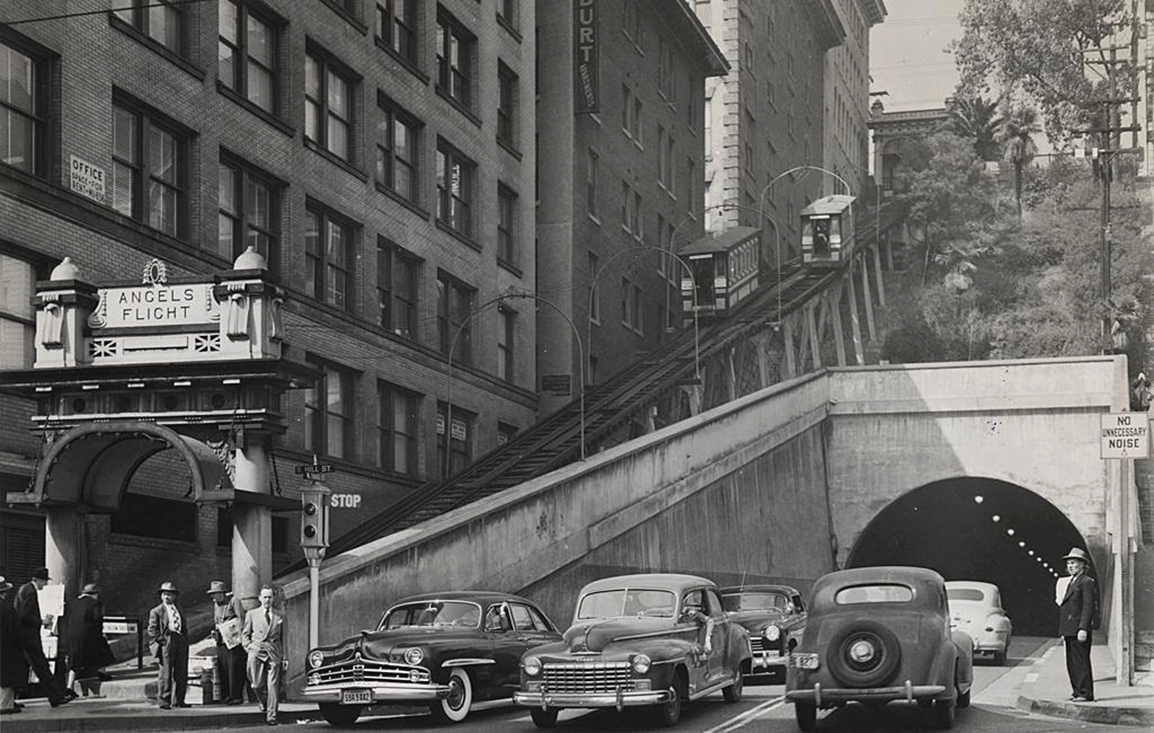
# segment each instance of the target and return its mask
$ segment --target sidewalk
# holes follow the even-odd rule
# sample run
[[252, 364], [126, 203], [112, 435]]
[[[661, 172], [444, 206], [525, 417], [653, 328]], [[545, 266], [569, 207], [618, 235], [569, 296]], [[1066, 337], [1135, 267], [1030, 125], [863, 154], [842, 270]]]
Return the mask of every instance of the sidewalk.
[[1065, 664], [1064, 648], [1060, 641], [1054, 640], [1035, 663], [1022, 684], [1017, 702], [1017, 708], [1043, 715], [1073, 719], [1094, 723], [1140, 726], [1154, 730], [1154, 686], [1123, 687], [1117, 684], [1115, 667], [1109, 648], [1103, 644], [1095, 644], [1090, 652], [1094, 672], [1095, 702], [1073, 703], [1068, 700], [1071, 692]]
[[[5, 733], [29, 733], [73, 731], [126, 731], [216, 730], [223, 728], [260, 725], [264, 723], [264, 715], [255, 704], [233, 706], [221, 705], [197, 705], [184, 709], [160, 710], [154, 702], [142, 700], [80, 698], [58, 708], [51, 708], [43, 698], [24, 702], [25, 707], [21, 713], [0, 718], [0, 729]], [[316, 704], [296, 703], [282, 703], [277, 717], [282, 726], [322, 719]]]

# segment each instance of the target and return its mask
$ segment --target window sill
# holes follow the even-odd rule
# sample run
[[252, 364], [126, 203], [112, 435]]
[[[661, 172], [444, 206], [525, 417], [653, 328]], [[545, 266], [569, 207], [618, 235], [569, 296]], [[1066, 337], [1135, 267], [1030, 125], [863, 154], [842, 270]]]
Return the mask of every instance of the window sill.
[[497, 140], [498, 145], [518, 161], [522, 161], [523, 157], [522, 153], [514, 147], [512, 143], [502, 138], [498, 137]]
[[602, 221], [592, 212], [587, 212], [587, 218], [597, 226], [600, 227], [602, 226]]
[[304, 143], [305, 147], [311, 150], [330, 162], [354, 176], [363, 182], [367, 182], [368, 178], [366, 173], [347, 161], [346, 161], [330, 151], [322, 147], [310, 139], [304, 138]]
[[109, 25], [129, 37], [163, 57], [199, 81], [203, 81], [206, 77], [206, 72], [184, 57], [139, 31], [133, 26], [125, 22], [109, 11]]
[[413, 61], [405, 57], [392, 48], [381, 37], [374, 37], [377, 47], [386, 53], [400, 64], [404, 68], [424, 84], [428, 84], [430, 80], [429, 76], [421, 70], [419, 66]]
[[523, 279], [524, 275], [523, 271], [511, 262], [498, 258], [497, 263], [499, 267], [514, 275], [519, 279]]
[[599, 126], [603, 127], [603, 123], [601, 118], [599, 114], [595, 112], [587, 113], [587, 117], [597, 124]]
[[246, 99], [242, 96], [218, 80], [216, 84], [218, 93], [227, 98], [271, 126], [290, 137], [295, 136], [295, 128], [280, 118]]
[[510, 34], [517, 43], [522, 43], [523, 39], [521, 34], [516, 28], [511, 20], [498, 13], [496, 16], [497, 23]]
[[462, 114], [478, 128], [482, 127], [482, 120], [468, 108], [458, 100], [453, 97], [438, 85], [435, 92], [443, 99]]
[[482, 245], [471, 238], [469, 236], [459, 232], [438, 219], [436, 223], [437, 228], [445, 232], [466, 245], [478, 252], [484, 251]]
[[335, 0], [323, 0], [324, 4], [328, 6], [334, 12], [341, 17], [361, 33], [362, 35], [367, 34], [367, 26], [358, 18], [347, 10], [344, 6]]
[[431, 216], [430, 212], [423, 208], [418, 204], [405, 197], [399, 193], [376, 181], [375, 186], [378, 191], [394, 200], [412, 211], [423, 219], [428, 220]]

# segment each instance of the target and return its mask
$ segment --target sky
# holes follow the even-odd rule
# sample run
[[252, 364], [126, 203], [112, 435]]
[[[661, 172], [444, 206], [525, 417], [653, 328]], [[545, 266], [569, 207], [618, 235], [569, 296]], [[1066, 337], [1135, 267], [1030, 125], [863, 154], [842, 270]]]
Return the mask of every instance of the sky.
[[870, 30], [870, 57], [871, 91], [888, 91], [888, 96], [880, 97], [887, 111], [896, 111], [942, 107], [946, 97], [952, 95], [958, 79], [952, 54], [945, 52], [949, 42], [961, 35], [961, 28], [956, 19], [966, 0], [883, 0], [888, 12], [883, 22]]

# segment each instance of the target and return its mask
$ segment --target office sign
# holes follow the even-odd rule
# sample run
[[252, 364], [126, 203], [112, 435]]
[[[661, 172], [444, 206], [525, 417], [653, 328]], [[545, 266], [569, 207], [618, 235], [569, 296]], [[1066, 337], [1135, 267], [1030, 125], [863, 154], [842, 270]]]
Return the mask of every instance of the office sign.
[[106, 174], [105, 170], [73, 155], [70, 159], [70, 187], [72, 191], [103, 204], [106, 200]]
[[567, 396], [571, 395], [571, 374], [559, 374], [555, 375], [541, 375], [541, 391], [551, 393], [556, 396]]
[[598, 23], [597, 0], [574, 0], [574, 82], [574, 106], [576, 114], [591, 114], [599, 112], [598, 35]]

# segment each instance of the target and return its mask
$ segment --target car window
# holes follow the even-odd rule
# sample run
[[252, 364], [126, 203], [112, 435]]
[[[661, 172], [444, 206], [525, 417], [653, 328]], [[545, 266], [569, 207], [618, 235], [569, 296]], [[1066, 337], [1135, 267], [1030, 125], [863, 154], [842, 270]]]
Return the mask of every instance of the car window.
[[790, 601], [785, 595], [770, 591], [747, 591], [740, 594], [726, 594], [722, 599], [727, 611], [773, 611], [786, 612]]
[[802, 597], [799, 595], [792, 596], [793, 609], [795, 613], [804, 613], [806, 609]]
[[910, 602], [913, 598], [913, 591], [909, 586], [893, 584], [878, 584], [876, 585], [867, 585], [853, 586], [841, 589], [835, 595], [835, 602], [842, 605], [866, 603]]
[[623, 616], [646, 616], [672, 618], [675, 605], [675, 596], [669, 591], [649, 589], [614, 589], [590, 593], [583, 597], [579, 603], [576, 617], [580, 619], [609, 618]]
[[554, 631], [555, 629], [553, 625], [542, 612], [531, 606], [526, 606], [527, 610], [534, 622], [536, 629], [540, 631]]
[[722, 603], [717, 591], [713, 589], [706, 589], [704, 594], [706, 602], [707, 613], [710, 617], [717, 618], [724, 616], [725, 611]]
[[978, 602], [983, 601], [985, 597], [983, 592], [977, 589], [963, 588], [947, 588], [947, 596], [950, 601], [974, 601]]
[[691, 611], [705, 613], [705, 604], [702, 590], [696, 590], [686, 593], [683, 599], [681, 612], [683, 615]]
[[510, 602], [509, 607], [512, 614], [514, 626], [518, 631], [544, 630], [539, 628], [526, 606]]
[[466, 602], [444, 601], [433, 601], [400, 605], [390, 610], [382, 620], [380, 629], [392, 629], [408, 627], [462, 627], [475, 628], [480, 624], [480, 608], [475, 604]]
[[502, 632], [512, 630], [512, 623], [508, 616], [508, 608], [505, 603], [491, 605], [486, 612], [484, 628], [487, 631]]

